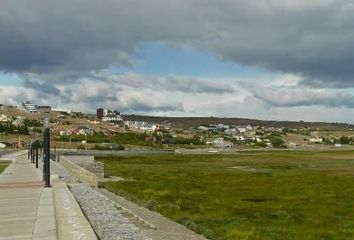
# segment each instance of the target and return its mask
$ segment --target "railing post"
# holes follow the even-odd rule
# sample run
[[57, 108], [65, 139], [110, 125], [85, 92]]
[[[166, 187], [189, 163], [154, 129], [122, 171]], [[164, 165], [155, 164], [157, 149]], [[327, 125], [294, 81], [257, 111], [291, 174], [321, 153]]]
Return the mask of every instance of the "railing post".
[[28, 160], [30, 160], [30, 144], [28, 144]]
[[38, 139], [35, 143], [36, 148], [35, 146], [36, 151], [35, 154], [36, 156], [35, 161], [35, 165], [37, 169], [38, 167], [38, 157], [39, 151], [38, 153], [39, 147], [39, 142]]
[[50, 187], [50, 136], [49, 121], [50, 120], [46, 119], [47, 122], [46, 123], [44, 133], [44, 140], [43, 144], [44, 154], [44, 172], [43, 170], [44, 175], [45, 187]]
[[31, 146], [31, 162], [33, 165], [34, 161], [34, 144], [32, 141]]
[[46, 175], [45, 177], [46, 171], [46, 157], [45, 153], [46, 154], [45, 150], [46, 138], [45, 131], [43, 134], [43, 140], [41, 152], [42, 152], [42, 164], [43, 162], [42, 166], [43, 180], [44, 182], [46, 179]]

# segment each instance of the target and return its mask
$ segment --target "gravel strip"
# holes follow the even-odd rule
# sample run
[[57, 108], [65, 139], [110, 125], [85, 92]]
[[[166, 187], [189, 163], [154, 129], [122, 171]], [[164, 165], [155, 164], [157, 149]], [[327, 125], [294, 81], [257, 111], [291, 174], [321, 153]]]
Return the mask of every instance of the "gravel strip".
[[151, 238], [144, 236], [142, 232], [132, 223], [124, 216], [119, 212], [114, 202], [94, 189], [83, 184], [70, 184], [71, 190], [94, 229], [101, 240], [151, 240]]
[[60, 163], [53, 161], [51, 161], [51, 173], [53, 174], [57, 174], [59, 175], [59, 179], [64, 181], [68, 183], [79, 183], [78, 178], [75, 177], [70, 174]]
[[[77, 178], [73, 176], [59, 163], [52, 160], [50, 162], [50, 171], [51, 175], [58, 175], [59, 180], [61, 180], [67, 183], [79, 183], [78, 178]], [[43, 171], [43, 161], [41, 157], [38, 162], [38, 166], [41, 171]]]
[[155, 240], [207, 240], [204, 236], [196, 233], [188, 229], [184, 226], [173, 221], [167, 218], [156, 212], [151, 211], [143, 207], [137, 205], [129, 201], [122, 197], [110, 192], [105, 189], [98, 189], [98, 191], [106, 196], [113, 201], [119, 205], [130, 211], [156, 227], [156, 229], [146, 228], [141, 228], [142, 233], [150, 237]]

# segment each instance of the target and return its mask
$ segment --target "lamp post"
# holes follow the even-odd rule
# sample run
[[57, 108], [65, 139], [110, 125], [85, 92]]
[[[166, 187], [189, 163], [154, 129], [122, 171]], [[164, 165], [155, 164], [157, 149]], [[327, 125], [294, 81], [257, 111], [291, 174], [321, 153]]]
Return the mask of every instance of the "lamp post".
[[29, 145], [30, 150], [29, 159], [32, 164], [32, 158], [33, 150], [32, 146], [33, 148], [32, 143], [32, 141]]
[[49, 118], [45, 118], [44, 123], [44, 132], [43, 141], [44, 159], [43, 170], [45, 185], [45, 187], [50, 187], [50, 127]]
[[35, 145], [35, 167], [38, 168], [38, 158], [39, 156], [38, 157], [39, 151], [38, 150], [39, 146], [39, 142], [40, 141], [36, 140]]
[[35, 155], [35, 143], [36, 142], [32, 141], [31, 146], [31, 163], [33, 164], [34, 163]]
[[33, 163], [35, 164], [36, 168], [38, 168], [38, 164], [39, 152], [39, 142], [38, 137], [39, 139], [39, 133], [35, 133], [35, 139], [33, 144], [34, 148], [34, 161]]
[[30, 148], [30, 144], [28, 144], [28, 160], [30, 160], [30, 153], [31, 149]]

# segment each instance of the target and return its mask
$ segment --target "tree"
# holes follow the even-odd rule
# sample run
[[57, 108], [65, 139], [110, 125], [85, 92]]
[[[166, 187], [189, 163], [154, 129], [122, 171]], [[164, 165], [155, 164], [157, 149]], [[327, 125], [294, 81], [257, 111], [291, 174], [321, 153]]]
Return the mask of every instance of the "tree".
[[347, 138], [349, 137], [343, 136], [339, 139], [339, 143], [342, 144], [350, 144], [351, 143], [351, 139]]
[[277, 148], [284, 147], [284, 142], [281, 137], [270, 137], [270, 141], [273, 146]]

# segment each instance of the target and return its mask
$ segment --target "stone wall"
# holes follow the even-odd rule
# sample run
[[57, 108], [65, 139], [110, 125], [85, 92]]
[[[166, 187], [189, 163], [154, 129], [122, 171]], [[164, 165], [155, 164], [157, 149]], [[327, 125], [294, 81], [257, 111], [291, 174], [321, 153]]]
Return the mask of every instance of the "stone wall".
[[104, 177], [104, 164], [100, 162], [96, 162], [92, 163], [79, 163], [78, 165], [93, 173], [99, 177], [101, 179], [105, 178]]
[[65, 158], [76, 163], [76, 164], [87, 163], [94, 163], [94, 155], [65, 155]]
[[61, 156], [60, 159], [60, 164], [63, 166], [74, 176], [81, 182], [93, 187], [97, 187], [98, 185], [99, 177], [95, 174], [89, 171], [75, 163], [71, 161], [63, 156]]
[[92, 155], [64, 155], [66, 156], [62, 156], [59, 158], [64, 158], [71, 161], [72, 162], [98, 176], [98, 178], [104, 178], [104, 164], [100, 162], [95, 162], [94, 160], [94, 156]]

